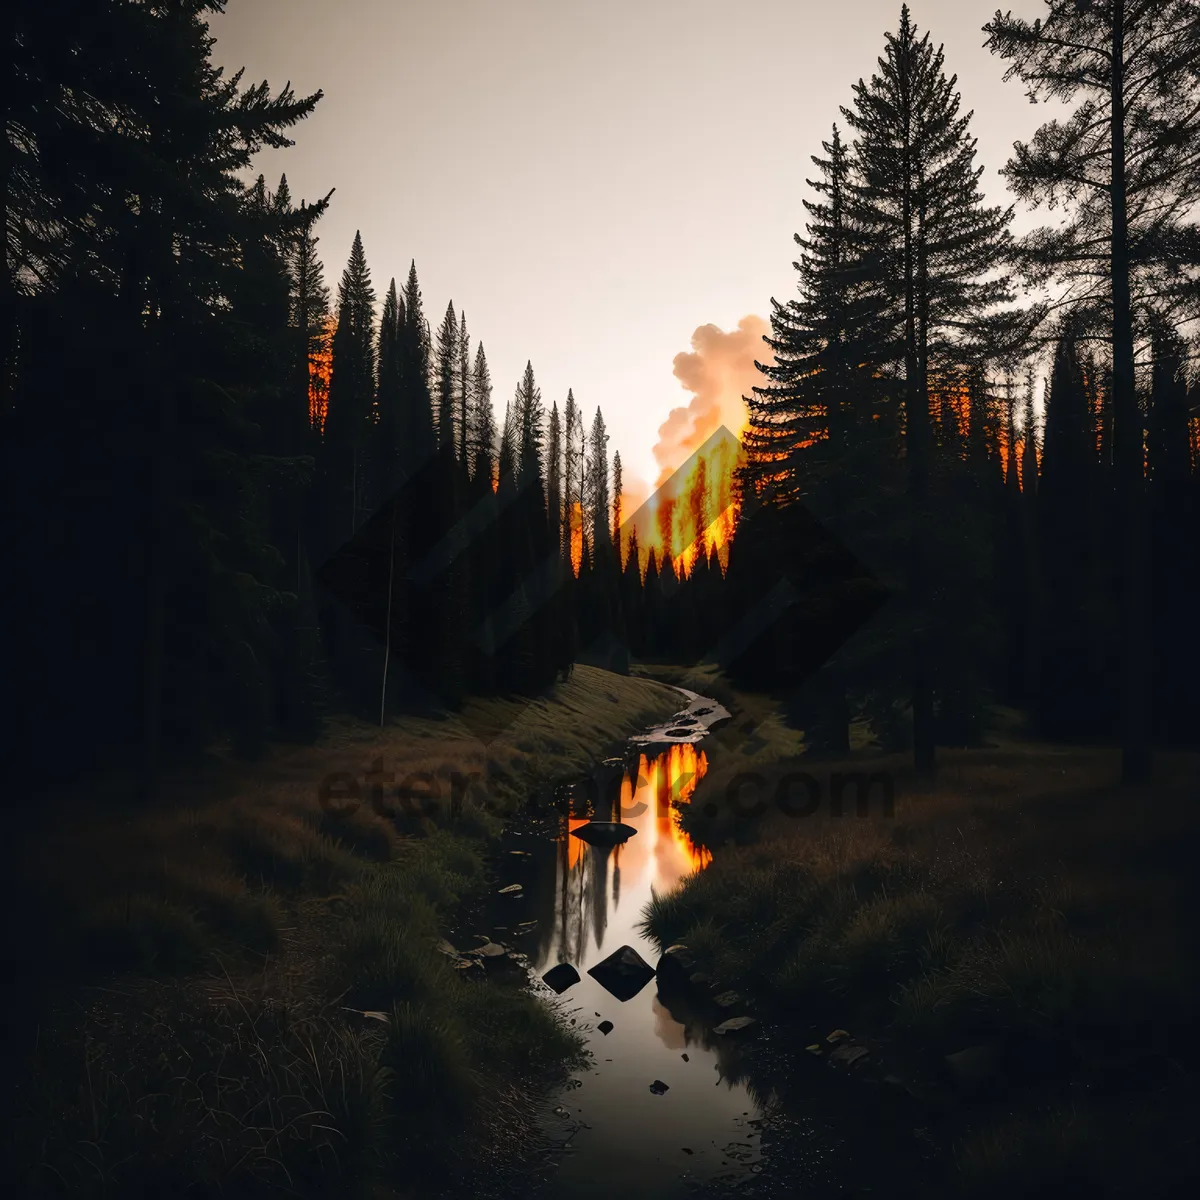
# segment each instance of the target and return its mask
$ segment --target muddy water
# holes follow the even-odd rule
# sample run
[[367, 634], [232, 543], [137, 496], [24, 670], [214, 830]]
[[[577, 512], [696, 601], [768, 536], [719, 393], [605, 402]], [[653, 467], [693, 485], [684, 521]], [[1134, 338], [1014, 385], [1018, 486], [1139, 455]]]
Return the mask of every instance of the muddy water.
[[[712, 702], [688, 693], [688, 711], [631, 743], [626, 758], [559, 792], [558, 818], [507, 836], [501, 862], [522, 891], [505, 897], [491, 933], [527, 953], [537, 979], [557, 963], [572, 963], [582, 977], [560, 1000], [585, 1035], [593, 1060], [554, 1101], [545, 1125], [563, 1151], [553, 1156], [552, 1179], [546, 1193], [576, 1197], [653, 1196], [661, 1200], [691, 1194], [701, 1185], [749, 1179], [758, 1168], [758, 1107], [742, 1084], [734, 1082], [738, 1045], [709, 1031], [719, 1016], [676, 994], [660, 995], [657, 978], [622, 1003], [586, 972], [622, 946], [632, 946], [652, 967], [658, 962], [657, 948], [638, 929], [649, 901], [710, 861], [679, 828], [676, 805], [686, 804], [708, 765], [702, 744], [707, 725], [727, 714]], [[589, 817], [621, 820], [638, 831], [622, 846], [594, 846], [572, 835]], [[613, 1024], [607, 1035], [598, 1029], [605, 1020]]]

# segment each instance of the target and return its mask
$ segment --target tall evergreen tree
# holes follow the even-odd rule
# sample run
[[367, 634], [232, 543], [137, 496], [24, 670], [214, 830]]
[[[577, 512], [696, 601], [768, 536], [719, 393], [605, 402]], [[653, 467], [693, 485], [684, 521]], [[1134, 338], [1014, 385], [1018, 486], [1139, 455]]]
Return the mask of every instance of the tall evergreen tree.
[[401, 482], [405, 438], [407, 433], [401, 382], [401, 345], [403, 314], [394, 279], [392, 279], [385, 297], [380, 320], [377, 355], [378, 371], [375, 407], [374, 462], [375, 472], [372, 507], [389, 497]]
[[588, 522], [589, 540], [594, 548], [611, 544], [609, 471], [607, 446], [609, 439], [601, 411], [598, 407], [590, 431], [586, 469], [587, 476]]
[[373, 419], [375, 380], [374, 292], [360, 234], [356, 232], [350, 256], [338, 289], [337, 327], [333, 338], [329, 403], [323, 435], [322, 464], [326, 482], [326, 552], [332, 551], [341, 541], [351, 536], [367, 512], [367, 458]]
[[562, 537], [563, 555], [570, 561], [575, 553], [574, 542], [574, 529], [577, 523], [582, 520], [583, 506], [583, 475], [584, 453], [581, 412], [573, 395], [573, 391], [569, 389], [564, 411], [563, 436], [563, 494]]
[[[854, 106], [841, 111], [855, 135], [854, 150], [861, 178], [855, 185], [856, 215], [879, 260], [876, 278], [888, 317], [892, 355], [903, 381], [903, 415], [911, 531], [908, 597], [911, 613], [911, 670], [914, 765], [925, 774], [934, 768], [935, 694], [930, 531], [933, 434], [930, 416], [931, 379], [952, 373], [971, 355], [961, 331], [980, 330], [986, 317], [1012, 296], [1006, 277], [996, 272], [1008, 252], [1011, 211], [986, 206], [978, 183], [984, 168], [975, 165], [976, 142], [969, 134], [970, 113], [962, 115], [956, 77], [945, 76], [943, 52], [918, 32], [904, 4], [897, 33], [888, 35], [877, 75], [854, 86]], [[944, 648], [941, 659], [952, 661], [956, 649]]]
[[448, 447], [453, 455], [458, 443], [455, 426], [459, 405], [459, 328], [452, 301], [448, 305], [437, 335], [436, 367], [437, 389], [437, 433], [439, 447]]
[[544, 483], [542, 458], [545, 418], [544, 407], [540, 389], [536, 383], [531, 363], [527, 362], [522, 378], [515, 393], [513, 409], [517, 440], [515, 453], [519, 480], [522, 487], [536, 484], [544, 493]]
[[458, 350], [459, 356], [457, 385], [458, 395], [458, 410], [456, 415], [457, 441], [456, 454], [463, 472], [469, 474], [470, 466], [468, 455], [468, 437], [469, 410], [471, 403], [472, 381], [470, 347], [470, 340], [464, 311], [460, 315], [458, 334]]
[[[330, 349], [330, 292], [324, 280], [324, 267], [317, 253], [318, 238], [313, 231], [315, 221], [307, 221], [295, 240], [289, 263], [292, 285], [291, 308], [291, 325], [296, 332], [295, 379], [291, 392], [297, 430], [296, 449], [310, 450], [314, 443], [309, 432], [313, 424], [323, 425], [328, 399], [328, 379], [324, 369]], [[300, 214], [308, 215], [307, 205], [301, 202]]]
[[882, 400], [879, 363], [888, 354], [860, 231], [855, 227], [850, 156], [835, 124], [830, 141], [822, 143], [827, 157], [812, 156], [820, 178], [807, 181], [819, 199], [803, 202], [809, 215], [808, 237], [793, 235], [802, 252], [795, 265], [801, 296], [784, 304], [772, 299], [772, 335], [765, 340], [773, 352], [773, 362], [755, 364], [770, 383], [755, 387], [749, 401], [750, 425], [743, 439], [749, 454], [742, 475], [758, 491], [768, 490], [781, 499], [795, 496], [816, 476], [835, 481], [854, 469], [847, 454], [870, 437], [872, 421]]
[[400, 342], [400, 388], [405, 416], [404, 469], [410, 476], [432, 458], [437, 446], [430, 378], [430, 336], [415, 265], [412, 261], [401, 299], [402, 322]]
[[1057, 345], [1047, 395], [1043, 457], [1037, 493], [1040, 570], [1044, 586], [1044, 607], [1040, 622], [1039, 692], [1034, 710], [1039, 729], [1046, 735], [1077, 739], [1105, 722], [1103, 680], [1097, 676], [1094, 659], [1096, 644], [1107, 645], [1102, 614], [1104, 600], [1093, 532], [1100, 480], [1096, 451], [1096, 428], [1075, 329], [1068, 323]]
[[1200, 52], [1200, 11], [1192, 0], [1046, 0], [1046, 16], [1033, 22], [998, 12], [985, 29], [990, 50], [1011, 61], [1005, 76], [1021, 78], [1033, 98], [1077, 105], [1069, 118], [1042, 124], [1029, 143], [1020, 143], [1004, 172], [1017, 195], [1028, 203], [1067, 204], [1071, 221], [1031, 235], [1024, 244], [1025, 259], [1035, 279], [1053, 277], [1069, 286], [1071, 299], [1091, 310], [1110, 333], [1112, 362], [1114, 460], [1119, 491], [1120, 530], [1116, 542], [1122, 583], [1123, 735], [1122, 777], [1127, 783], [1142, 780], [1150, 773], [1149, 597], [1144, 559], [1144, 433], [1135, 384], [1135, 335], [1147, 303], [1169, 310], [1176, 322], [1197, 314], [1199, 261], [1195, 213], [1200, 199], [1200, 81], [1194, 68]]
[[622, 495], [623, 491], [623, 470], [619, 451], [614, 454], [612, 473], [612, 542], [617, 551], [619, 563], [621, 554]]
[[[73, 729], [73, 765], [141, 758], [143, 791], [154, 796], [163, 745], [195, 745], [225, 731], [252, 749], [269, 729], [278, 640], [273, 622], [287, 578], [271, 538], [267, 490], [275, 481], [294, 486], [296, 464], [258, 419], [294, 378], [280, 247], [317, 213], [296, 214], [258, 202], [240, 182], [259, 148], [290, 146], [287, 130], [310, 113], [319, 99], [224, 77], [212, 61], [205, 6], [128, 5], [102, 0], [63, 12], [21, 5], [11, 17], [12, 86], [6, 99], [6, 239], [9, 408], [6, 416], [9, 483], [18, 495], [38, 495], [38, 519], [15, 531], [9, 551], [22, 575], [40, 582], [16, 616], [24, 635], [14, 647], [10, 675], [37, 719], [15, 729], [36, 768], [45, 762], [46, 712]], [[69, 637], [81, 611], [105, 637]], [[113, 46], [138, 65], [134, 72], [114, 69]], [[45, 464], [54, 458], [58, 487], [46, 488]], [[121, 361], [122, 373], [95, 370], [97, 362]], [[54, 529], [55, 555], [44, 553], [48, 529]]]
[[1189, 431], [1189, 399], [1187, 383], [1187, 347], [1176, 331], [1166, 324], [1154, 336], [1147, 437], [1149, 561], [1157, 616], [1151, 634], [1154, 694], [1159, 703], [1154, 728], [1160, 737], [1175, 744], [1196, 744], [1200, 712], [1194, 681], [1200, 674], [1200, 641], [1194, 631], [1196, 598], [1200, 591], [1200, 555], [1195, 551], [1196, 531], [1200, 524], [1200, 472], [1192, 467]]
[[553, 542], [559, 553], [562, 554], [563, 505], [563, 480], [562, 461], [563, 457], [562, 434], [562, 424], [556, 401], [551, 408], [547, 454], [547, 508]]
[[471, 379], [470, 404], [467, 415], [468, 435], [467, 443], [473, 478], [485, 480], [490, 489], [495, 466], [496, 442], [492, 398], [492, 386], [490, 373], [483, 344], [477, 347]]

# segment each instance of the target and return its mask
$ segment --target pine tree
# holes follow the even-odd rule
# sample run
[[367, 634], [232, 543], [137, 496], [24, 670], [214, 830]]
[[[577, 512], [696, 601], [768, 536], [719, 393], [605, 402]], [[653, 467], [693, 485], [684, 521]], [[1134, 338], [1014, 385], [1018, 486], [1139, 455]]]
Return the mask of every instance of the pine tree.
[[374, 292], [360, 234], [356, 232], [348, 263], [339, 285], [337, 327], [333, 339], [328, 411], [323, 436], [322, 462], [326, 481], [327, 553], [335, 549], [339, 541], [350, 537], [367, 514], [367, 460], [370, 432], [372, 428], [375, 382]]
[[806, 238], [793, 235], [802, 253], [796, 266], [801, 297], [782, 304], [772, 298], [772, 335], [765, 339], [775, 358], [771, 364], [755, 363], [770, 383], [756, 388], [748, 401], [750, 425], [743, 439], [748, 455], [742, 476], [757, 493], [769, 492], [780, 499], [796, 496], [815, 476], [838, 480], [855, 467], [846, 456], [872, 436], [871, 423], [882, 400], [879, 364], [887, 349], [879, 322], [868, 261], [854, 222], [850, 156], [835, 124], [830, 141], [822, 143], [827, 157], [812, 156], [820, 177], [807, 182], [819, 199], [803, 203], [809, 215]]
[[515, 393], [513, 411], [517, 440], [515, 452], [519, 484], [523, 488], [536, 484], [541, 491], [544, 487], [543, 481], [542, 456], [545, 416], [541, 393], [536, 383], [531, 363], [527, 362], [525, 370]]
[[1034, 377], [1031, 369], [1027, 375], [1022, 411], [1020, 476], [1021, 488], [1021, 519], [1023, 559], [1025, 569], [1024, 642], [1022, 647], [1023, 679], [1022, 694], [1026, 704], [1030, 704], [1039, 693], [1039, 666], [1041, 654], [1041, 613], [1043, 608], [1037, 514], [1040, 447], [1034, 401]]
[[639, 549], [636, 530], [632, 530], [629, 536], [627, 553], [621, 577], [621, 598], [623, 619], [631, 653], [636, 657], [644, 657], [647, 651], [645, 625], [645, 608]]
[[1194, 631], [1195, 598], [1200, 591], [1200, 557], [1195, 550], [1195, 532], [1200, 523], [1200, 473], [1192, 469], [1189, 439], [1189, 397], [1186, 377], [1188, 349], [1179, 334], [1168, 325], [1157, 330], [1154, 337], [1147, 438], [1149, 560], [1156, 603], [1156, 618], [1152, 632], [1154, 694], [1159, 703], [1154, 727], [1159, 736], [1175, 744], [1196, 744], [1200, 710], [1194, 682], [1200, 675], [1200, 642]]
[[1068, 324], [1056, 347], [1047, 395], [1043, 457], [1038, 485], [1038, 538], [1044, 605], [1041, 621], [1039, 681], [1040, 689], [1035, 711], [1039, 730], [1048, 736], [1076, 738], [1094, 730], [1104, 717], [1098, 680], [1092, 669], [1093, 647], [1098, 634], [1098, 569], [1091, 536], [1098, 477], [1095, 446], [1095, 427], [1074, 328]]
[[457, 387], [458, 391], [458, 411], [456, 417], [456, 424], [458, 436], [457, 447], [457, 458], [464, 473], [469, 475], [470, 467], [468, 452], [469, 435], [468, 430], [471, 395], [473, 387], [471, 367], [470, 340], [464, 310], [460, 315], [458, 335], [458, 345], [459, 357]]
[[616, 550], [619, 564], [621, 561], [621, 535], [622, 513], [623, 472], [620, 454], [616, 452], [613, 459], [612, 476], [612, 542]]
[[583, 471], [584, 455], [581, 414], [573, 395], [573, 391], [569, 389], [564, 412], [563, 439], [563, 492], [562, 543], [564, 557], [573, 562], [575, 554], [575, 530], [583, 515]]
[[1195, 310], [1197, 269], [1195, 210], [1200, 197], [1200, 87], [1194, 67], [1200, 47], [1200, 12], [1191, 0], [1106, 0], [1087, 4], [1072, 0], [1046, 0], [1046, 17], [1033, 22], [998, 13], [985, 28], [990, 50], [1011, 61], [1005, 77], [1019, 77], [1033, 98], [1078, 105], [1068, 118], [1043, 124], [1029, 143], [1019, 143], [1004, 173], [1018, 196], [1029, 203], [1067, 204], [1071, 222], [1030, 235], [1023, 247], [1034, 278], [1055, 278], [1069, 286], [1072, 298], [1107, 326], [1111, 337], [1114, 457], [1119, 494], [1120, 530], [1116, 540], [1123, 594], [1122, 642], [1124, 706], [1122, 776], [1127, 783], [1146, 779], [1151, 767], [1147, 573], [1144, 562], [1144, 426], [1135, 387], [1135, 325], [1147, 303], [1174, 313], [1176, 321]]
[[[9, 482], [19, 495], [38, 495], [37, 517], [15, 532], [9, 550], [19, 572], [40, 582], [16, 616], [24, 635], [12, 649], [11, 676], [37, 718], [16, 729], [34, 765], [44, 763], [48, 724], [76, 729], [71, 756], [76, 767], [140, 758], [143, 793], [155, 796], [163, 746], [191, 747], [228, 732], [244, 750], [259, 746], [274, 720], [272, 694], [281, 679], [277, 617], [293, 578], [271, 537], [272, 485], [294, 488], [300, 462], [281, 451], [277, 424], [259, 425], [295, 376], [280, 247], [311, 219], [264, 204], [241, 183], [259, 148], [289, 146], [288, 129], [311, 112], [319, 99], [225, 78], [213, 63], [203, 6], [128, 5], [102, 1], [63, 10], [17, 6], [9, 41], [14, 85], [6, 102], [6, 219], [9, 413]], [[76, 628], [80, 611], [104, 637], [63, 639], [62, 630]], [[54, 461], [59, 486], [47, 490], [42, 474]], [[114, 69], [113, 46], [137, 71]], [[96, 363], [115, 361], [121, 372], [96, 371]]]
[[588, 527], [590, 541], [594, 549], [611, 544], [609, 476], [607, 443], [609, 439], [601, 411], [598, 407], [590, 431], [586, 469], [588, 508]]
[[424, 315], [421, 293], [415, 265], [412, 261], [401, 301], [402, 323], [400, 342], [400, 390], [405, 418], [405, 430], [403, 467], [407, 475], [412, 476], [435, 455], [437, 445], [430, 380], [430, 340], [428, 324]]
[[[315, 425], [319, 434], [324, 422], [328, 400], [327, 362], [330, 351], [330, 292], [324, 281], [323, 265], [317, 253], [318, 240], [313, 231], [315, 220], [309, 220], [297, 238], [290, 262], [292, 285], [291, 321], [296, 333], [296, 376], [293, 388], [294, 421], [299, 430], [296, 443], [298, 448], [309, 449], [314, 445], [308, 431]], [[307, 217], [312, 211], [302, 202], [300, 212]]]
[[401, 483], [405, 437], [407, 433], [401, 383], [401, 345], [403, 314], [394, 279], [392, 279], [385, 297], [378, 334], [378, 375], [375, 406], [377, 428], [374, 437], [374, 474], [372, 507], [390, 497]]
[[455, 427], [455, 422], [459, 407], [459, 328], [452, 301], [450, 302], [437, 336], [436, 370], [437, 382], [437, 434], [439, 447], [448, 448], [453, 455], [458, 442]]
[[[1012, 296], [1006, 277], [996, 272], [1008, 251], [1011, 211], [986, 207], [978, 184], [984, 168], [975, 166], [975, 141], [969, 134], [970, 114], [961, 114], [955, 78], [944, 75], [942, 50], [934, 48], [927, 34], [920, 38], [904, 4], [897, 33], [889, 35], [878, 73], [854, 86], [855, 106], [841, 110], [855, 136], [854, 151], [860, 178], [854, 186], [856, 218], [877, 259], [875, 276], [886, 315], [892, 356], [903, 378], [903, 415], [911, 531], [908, 594], [912, 622], [911, 657], [914, 765], [922, 774], [933, 770], [935, 733], [930, 561], [933, 434], [930, 416], [931, 380], [951, 375], [972, 355], [973, 347], [965, 345], [961, 330], [981, 329], [986, 318]], [[949, 649], [941, 658], [951, 661], [955, 652]]]
[[498, 450], [498, 474], [502, 482], [506, 481], [515, 488], [516, 470], [516, 448], [518, 437], [514, 421], [514, 409], [511, 402], [506, 404], [505, 413]]
[[473, 478], [485, 480], [490, 490], [494, 472], [496, 448], [494, 418], [492, 404], [492, 383], [483, 344], [477, 346], [471, 381], [470, 404], [468, 412], [468, 436], [467, 443]]
[[547, 478], [547, 506], [552, 538], [559, 554], [563, 554], [562, 543], [563, 515], [562, 425], [556, 401], [552, 406], [549, 428]]

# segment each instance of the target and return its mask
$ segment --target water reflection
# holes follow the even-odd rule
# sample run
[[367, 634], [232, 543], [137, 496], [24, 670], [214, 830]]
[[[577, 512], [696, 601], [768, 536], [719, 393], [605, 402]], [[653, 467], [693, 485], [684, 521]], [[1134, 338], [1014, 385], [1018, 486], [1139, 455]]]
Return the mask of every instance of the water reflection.
[[[557, 1174], [556, 1186], [574, 1196], [611, 1195], [614, 1187], [638, 1195], [673, 1196], [690, 1179], [710, 1178], [733, 1166], [719, 1148], [746, 1134], [746, 1120], [760, 1113], [730, 1060], [736, 1049], [710, 1034], [711, 1021], [673, 995], [659, 995], [656, 980], [625, 1003], [617, 1000], [585, 972], [625, 944], [654, 966], [658, 950], [638, 929], [648, 902], [711, 862], [711, 853], [694, 845], [679, 826], [679, 807], [688, 804], [708, 765], [705, 754], [692, 743], [676, 743], [658, 753], [640, 754], [597, 785], [577, 789], [575, 810], [562, 818], [557, 838], [524, 860], [526, 887], [513, 909], [538, 918], [536, 945], [527, 949], [538, 975], [560, 962], [571, 962], [584, 978], [562, 997], [586, 1031], [595, 1064], [566, 1104], [580, 1125]], [[594, 845], [570, 834], [590, 817], [623, 820], [638, 832], [619, 846]], [[596, 1030], [602, 1017], [615, 1023], [607, 1037]], [[656, 1078], [669, 1085], [663, 1096], [649, 1091]]]
[[[680, 827], [678, 807], [687, 803], [707, 768], [706, 755], [691, 744], [675, 744], [656, 755], [641, 754], [621, 775], [619, 790], [607, 804], [602, 789], [592, 789], [591, 814], [601, 819], [618, 819], [636, 828], [637, 834], [624, 843], [613, 846], [591, 844], [570, 834], [591, 819], [585, 816], [564, 816], [557, 841], [556, 902], [554, 915], [535, 962], [540, 966], [569, 961], [582, 971], [595, 962], [622, 944], [638, 944], [642, 940], [635, 927], [652, 895], [675, 887], [683, 877], [710, 864], [711, 852], [693, 844]], [[610, 937], [610, 921], [614, 921], [619, 940]]]

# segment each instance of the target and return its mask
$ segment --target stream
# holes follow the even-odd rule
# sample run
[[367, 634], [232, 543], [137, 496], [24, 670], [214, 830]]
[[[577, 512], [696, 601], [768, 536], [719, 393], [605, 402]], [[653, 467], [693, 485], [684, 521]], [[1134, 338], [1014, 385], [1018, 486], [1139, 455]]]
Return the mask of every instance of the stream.
[[[501, 885], [521, 884], [520, 891], [496, 895], [485, 913], [489, 935], [523, 951], [537, 980], [558, 963], [571, 963], [582, 977], [558, 1001], [584, 1035], [593, 1059], [552, 1100], [543, 1120], [548, 1138], [555, 1146], [546, 1193], [584, 1198], [652, 1195], [661, 1200], [748, 1181], [761, 1167], [758, 1147], [760, 1107], [737, 1077], [738, 1038], [712, 1035], [712, 1013], [691, 1012], [673, 995], [669, 1008], [654, 979], [622, 1002], [586, 972], [622, 946], [632, 946], [652, 968], [658, 963], [658, 949], [639, 929], [647, 903], [711, 860], [679, 830], [674, 804], [686, 804], [708, 766], [701, 744], [711, 725], [730, 716], [717, 702], [686, 692], [687, 707], [663, 725], [630, 740], [624, 758], [606, 760], [590, 776], [558, 788], [552, 808], [531, 821], [515, 820], [503, 837], [498, 859]], [[591, 818], [621, 821], [637, 830], [625, 843], [613, 846], [591, 844], [572, 834]]]

